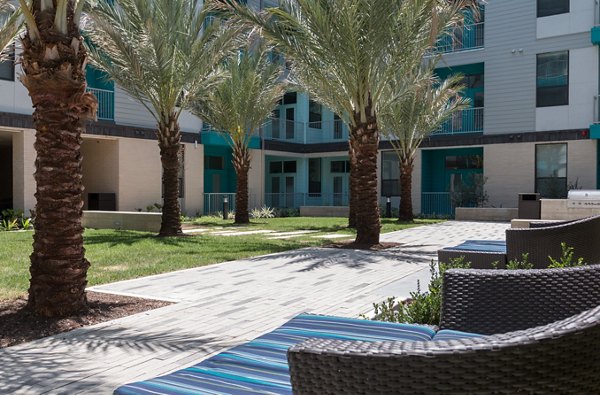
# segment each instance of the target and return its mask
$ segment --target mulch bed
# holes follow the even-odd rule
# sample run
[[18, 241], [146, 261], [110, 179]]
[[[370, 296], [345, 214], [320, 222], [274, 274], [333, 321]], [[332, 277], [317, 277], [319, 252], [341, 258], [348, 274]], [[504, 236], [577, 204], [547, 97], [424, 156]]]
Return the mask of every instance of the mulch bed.
[[55, 319], [40, 317], [25, 309], [27, 299], [23, 298], [6, 301], [0, 301], [0, 348], [8, 347], [41, 338], [104, 322], [169, 305], [169, 302], [94, 292], [87, 292], [89, 310], [80, 315], [59, 319]]

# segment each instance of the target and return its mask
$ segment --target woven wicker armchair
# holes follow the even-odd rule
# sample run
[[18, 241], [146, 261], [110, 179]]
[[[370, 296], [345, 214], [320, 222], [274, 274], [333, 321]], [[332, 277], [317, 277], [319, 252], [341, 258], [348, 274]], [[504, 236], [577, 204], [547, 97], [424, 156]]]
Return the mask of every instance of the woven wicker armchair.
[[575, 258], [582, 257], [586, 263], [593, 264], [600, 263], [600, 215], [579, 220], [556, 223], [548, 223], [538, 224], [531, 228], [506, 229], [506, 254], [495, 252], [479, 250], [458, 250], [451, 247], [438, 250], [438, 261], [447, 262], [454, 258], [464, 257], [466, 262], [471, 262], [471, 267], [479, 269], [491, 268], [493, 262], [500, 268], [504, 268], [507, 261], [514, 260], [522, 260], [523, 253], [528, 253], [528, 260], [537, 268], [545, 268], [550, 264], [548, 256], [558, 259], [561, 255], [561, 243], [565, 242], [568, 247], [573, 247]]
[[440, 394], [487, 393], [502, 394], [525, 393], [552, 393], [571, 394], [598, 393], [600, 387], [600, 265], [568, 269], [553, 269], [522, 271], [486, 270], [450, 270], [445, 273], [441, 327], [484, 334], [488, 336], [447, 341], [406, 343], [400, 342], [363, 343], [334, 340], [310, 340], [293, 347], [288, 353], [292, 385], [296, 394], [371, 394], [376, 393], [417, 394]]

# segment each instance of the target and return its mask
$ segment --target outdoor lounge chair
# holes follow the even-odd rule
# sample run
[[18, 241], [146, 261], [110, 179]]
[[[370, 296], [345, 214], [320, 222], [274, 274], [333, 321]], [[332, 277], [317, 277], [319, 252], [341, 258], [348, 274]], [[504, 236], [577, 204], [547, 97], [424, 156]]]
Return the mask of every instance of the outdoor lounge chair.
[[561, 243], [565, 242], [568, 247], [573, 247], [575, 258], [583, 257], [586, 263], [593, 264], [600, 263], [600, 240], [592, 239], [600, 234], [600, 216], [595, 216], [578, 220], [558, 223], [540, 224], [533, 228], [512, 228], [506, 230], [506, 239], [504, 244], [500, 241], [469, 240], [460, 245], [438, 250], [438, 261], [448, 263], [450, 259], [464, 256], [466, 262], [471, 262], [471, 268], [492, 268], [492, 263], [497, 262], [499, 268], [504, 268], [506, 263], [511, 260], [522, 260], [523, 253], [528, 253], [528, 261], [532, 263], [535, 268], [546, 268], [550, 263], [548, 257], [559, 258], [561, 254]]
[[231, 394], [254, 393], [286, 394], [292, 392], [299, 394], [322, 394], [423, 393], [427, 394], [472, 393], [597, 393], [600, 387], [600, 264], [569, 269], [521, 270], [450, 270], [445, 273], [441, 326], [444, 330], [437, 333], [427, 327], [311, 315], [300, 315], [274, 331], [246, 344], [233, 348], [192, 367], [161, 377], [120, 387], [115, 394]]

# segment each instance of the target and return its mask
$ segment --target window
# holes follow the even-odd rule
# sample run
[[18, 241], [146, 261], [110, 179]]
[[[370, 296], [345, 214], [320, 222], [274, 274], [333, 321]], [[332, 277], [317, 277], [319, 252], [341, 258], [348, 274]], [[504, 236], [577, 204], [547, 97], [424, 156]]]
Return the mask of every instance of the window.
[[278, 162], [270, 162], [269, 167], [269, 172], [272, 174], [277, 174], [282, 173], [282, 162], [280, 161], [276, 161]]
[[537, 17], [543, 17], [560, 14], [566, 13], [570, 12], [570, 0], [537, 0]]
[[282, 99], [282, 104], [286, 105], [289, 104], [296, 104], [297, 102], [297, 93], [295, 92], [289, 92], [285, 93]]
[[309, 125], [311, 128], [320, 129], [322, 128], [322, 105], [312, 100], [309, 100]]
[[536, 145], [535, 172], [536, 172], [535, 189], [543, 198], [565, 198], [567, 195], [567, 143], [561, 143], [559, 144], [542, 144]]
[[481, 73], [480, 74], [466, 75], [464, 77], [464, 85], [465, 83], [467, 89], [471, 89], [482, 88], [484, 87], [484, 75], [485, 74]]
[[400, 196], [400, 174], [398, 157], [395, 152], [382, 152], [382, 168], [381, 177], [382, 181], [381, 186], [381, 195], [385, 197]]
[[445, 161], [445, 165], [446, 169], [454, 170], [477, 169], [483, 169], [483, 156], [479, 155], [465, 155], [461, 156], [446, 156]]
[[218, 156], [206, 156], [205, 159], [205, 168], [209, 170], [223, 170], [224, 168], [224, 157]]
[[275, 162], [270, 162], [269, 167], [269, 173], [271, 174], [288, 173], [296, 173], [296, 161], [273, 161]]
[[6, 61], [0, 62], [0, 80], [14, 81], [15, 67], [15, 55], [14, 44], [7, 49], [8, 56]]
[[284, 173], [296, 173], [296, 161], [286, 161], [283, 163], [283, 167]]
[[333, 173], [349, 173], [350, 171], [350, 162], [345, 160], [339, 160], [337, 161], [332, 161], [330, 164], [330, 172]]
[[569, 99], [569, 51], [561, 51], [557, 52], [538, 54], [537, 57], [536, 91], [536, 103], [537, 107], [543, 107], [564, 105], [568, 105]]
[[308, 166], [309, 166], [309, 182], [308, 189], [309, 195], [318, 195], [322, 192], [321, 185], [321, 158], [310, 158]]

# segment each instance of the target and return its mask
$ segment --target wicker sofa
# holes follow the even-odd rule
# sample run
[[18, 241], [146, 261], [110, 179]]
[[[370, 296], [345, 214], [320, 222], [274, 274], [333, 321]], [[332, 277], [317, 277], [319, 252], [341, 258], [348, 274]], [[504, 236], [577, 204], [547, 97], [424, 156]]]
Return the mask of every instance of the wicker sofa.
[[521, 260], [523, 253], [529, 253], [528, 260], [537, 268], [546, 268], [549, 263], [548, 255], [557, 258], [561, 256], [561, 243], [563, 242], [574, 249], [575, 257], [583, 257], [586, 263], [600, 263], [600, 216], [595, 216], [573, 221], [563, 222], [556, 224], [540, 224], [533, 228], [506, 229], [505, 253], [494, 251], [488, 251], [484, 248], [476, 248], [471, 250], [467, 248], [451, 247], [438, 250], [438, 261], [447, 262], [452, 258], [464, 256], [466, 261], [471, 263], [472, 268], [490, 268], [492, 263], [497, 262], [500, 268], [505, 267], [506, 262], [514, 259]]
[[591, 394], [600, 392], [600, 264], [570, 269], [520, 270], [450, 270], [445, 273], [444, 281], [441, 327], [487, 335], [482, 337], [430, 342], [384, 342], [372, 343], [335, 340], [309, 340], [295, 346], [288, 351], [292, 387], [295, 394], [361, 394], [384, 393], [433, 394], [493, 393], [498, 394], [531, 393]]

